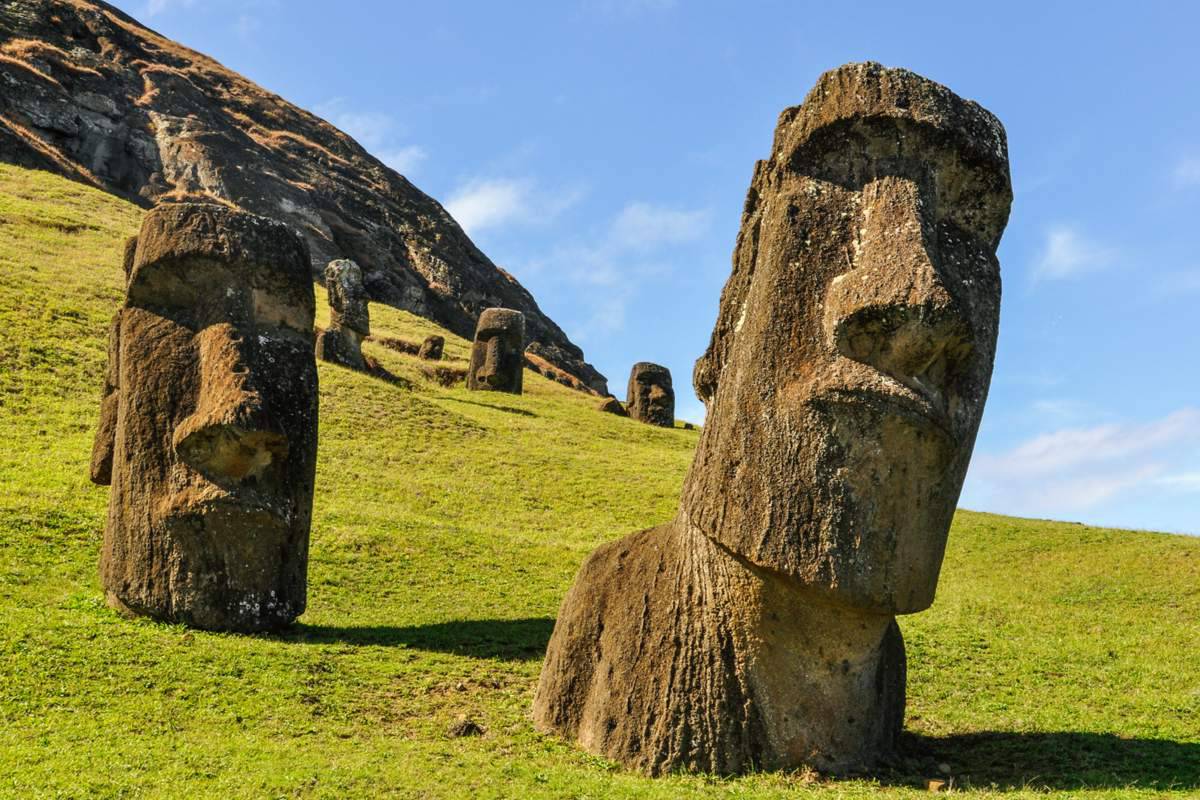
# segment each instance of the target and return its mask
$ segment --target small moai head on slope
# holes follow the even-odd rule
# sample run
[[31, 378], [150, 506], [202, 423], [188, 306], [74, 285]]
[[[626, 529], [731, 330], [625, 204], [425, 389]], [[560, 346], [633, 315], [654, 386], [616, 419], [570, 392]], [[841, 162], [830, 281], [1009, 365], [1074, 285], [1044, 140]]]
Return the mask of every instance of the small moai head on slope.
[[649, 424], [665, 427], [673, 427], [675, 399], [670, 371], [665, 367], [649, 362], [638, 362], [632, 367], [628, 385], [626, 403], [629, 417]]
[[279, 222], [217, 205], [168, 203], [148, 212], [129, 261], [126, 299], [112, 326], [107, 380], [93, 460], [92, 480], [111, 484], [109, 512], [101, 559], [101, 578], [110, 604], [124, 611], [209, 629], [260, 630], [287, 624], [303, 611], [317, 441], [317, 379], [312, 340], [315, 304], [307, 248], [299, 237]]
[[324, 272], [331, 313], [331, 328], [344, 329], [356, 332], [360, 338], [370, 335], [369, 314], [369, 299], [364, 285], [362, 271], [357, 263], [348, 259], [339, 259], [329, 262]]
[[443, 354], [445, 341], [443, 336], [437, 335], [429, 335], [423, 342], [418, 352], [418, 357], [425, 360], [440, 360]]
[[502, 308], [491, 308], [483, 311], [477, 325], [467, 377], [467, 388], [474, 390], [490, 390], [522, 394], [524, 359], [524, 315], [519, 311]]
[[933, 598], [948, 532], [987, 397], [998, 327], [1001, 277], [996, 252], [1012, 200], [1005, 134], [998, 120], [983, 108], [912, 72], [869, 63], [848, 65], [824, 74], [803, 104], [781, 113], [770, 160], [758, 163], [744, 211], [731, 275], [723, 291], [710, 347], [695, 367], [695, 386], [710, 411], [684, 491], [681, 518], [741, 556], [828, 595], [828, 601], [882, 613], [909, 613], [928, 607]]

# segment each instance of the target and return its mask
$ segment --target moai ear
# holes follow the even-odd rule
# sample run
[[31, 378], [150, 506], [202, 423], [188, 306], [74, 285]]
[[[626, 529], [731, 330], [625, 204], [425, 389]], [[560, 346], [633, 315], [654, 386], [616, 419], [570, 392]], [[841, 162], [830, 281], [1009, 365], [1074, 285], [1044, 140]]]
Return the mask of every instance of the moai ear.
[[98, 423], [93, 448], [90, 466], [90, 480], [98, 485], [111, 485], [111, 479], [119, 397], [119, 342], [121, 313], [117, 312], [110, 325], [107, 367]]

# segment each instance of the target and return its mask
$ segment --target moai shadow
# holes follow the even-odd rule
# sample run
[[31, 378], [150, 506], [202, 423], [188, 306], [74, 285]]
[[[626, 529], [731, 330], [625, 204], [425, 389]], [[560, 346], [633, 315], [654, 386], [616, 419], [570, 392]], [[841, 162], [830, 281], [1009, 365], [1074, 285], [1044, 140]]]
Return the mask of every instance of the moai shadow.
[[671, 374], [667, 368], [650, 362], [638, 362], [632, 367], [627, 389], [627, 411], [630, 418], [653, 425], [670, 428], [674, 426], [675, 397], [672, 384]]
[[467, 376], [467, 388], [473, 390], [485, 390], [521, 394], [523, 386], [524, 350], [524, 315], [518, 311], [501, 308], [492, 308], [482, 311], [477, 326]]
[[709, 411], [674, 521], [600, 547], [585, 561], [561, 607], [532, 710], [536, 726], [579, 742], [587, 750], [653, 775], [679, 769], [726, 773], [809, 766], [834, 772], [869, 767], [893, 748], [904, 717], [906, 658], [895, 616], [920, 611], [932, 603], [946, 539], [982, 413], [991, 374], [999, 316], [1000, 278], [996, 252], [1012, 200], [1005, 134], [992, 113], [911, 72], [858, 63], [825, 73], [802, 105], [782, 112], [770, 160], [757, 163], [710, 346], [695, 368], [694, 383]]
[[107, 374], [91, 468], [92, 480], [112, 487], [99, 571], [109, 605], [123, 612], [214, 630], [253, 631], [281, 627], [303, 612], [306, 599], [306, 572], [317, 444], [318, 390], [312, 336], [315, 303], [306, 245], [284, 225], [255, 215], [205, 203], [158, 205], [146, 215], [138, 239], [126, 250], [127, 295], [111, 329]]
[[330, 306], [331, 326], [318, 334], [316, 342], [316, 355], [319, 359], [364, 372], [367, 366], [362, 353], [362, 341], [370, 334], [369, 317], [369, 299], [363, 283], [362, 271], [354, 261], [346, 259], [330, 261], [325, 270], [326, 287]]

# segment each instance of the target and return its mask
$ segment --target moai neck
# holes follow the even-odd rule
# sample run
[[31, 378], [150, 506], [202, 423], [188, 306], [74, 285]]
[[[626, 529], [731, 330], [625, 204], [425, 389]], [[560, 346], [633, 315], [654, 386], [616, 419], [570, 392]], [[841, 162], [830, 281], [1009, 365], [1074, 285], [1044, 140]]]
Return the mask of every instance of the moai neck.
[[732, 640], [737, 676], [758, 718], [762, 737], [757, 754], [762, 768], [775, 768], [804, 763], [834, 771], [853, 769], [868, 763], [877, 752], [889, 749], [903, 723], [905, 668], [903, 642], [893, 616], [834, 605], [790, 577], [757, 566], [678, 520], [675, 535], [693, 563], [692, 569], [712, 605], [720, 611], [711, 621], [727, 630], [717, 633]]

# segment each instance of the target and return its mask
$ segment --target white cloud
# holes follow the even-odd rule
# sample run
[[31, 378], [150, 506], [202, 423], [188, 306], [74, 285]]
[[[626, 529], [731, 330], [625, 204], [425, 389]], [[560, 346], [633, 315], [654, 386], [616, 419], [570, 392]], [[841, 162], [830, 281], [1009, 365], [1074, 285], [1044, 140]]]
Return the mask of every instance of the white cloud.
[[1088, 238], [1070, 226], [1056, 226], [1049, 231], [1041, 254], [1034, 265], [1033, 274], [1035, 279], [1064, 279], [1101, 269], [1113, 263], [1117, 254], [1115, 250]]
[[659, 245], [692, 241], [701, 237], [709, 224], [711, 214], [706, 210], [686, 211], [655, 206], [641, 202], [633, 202], [625, 206], [613, 222], [611, 229], [612, 238], [617, 245], [632, 249], [645, 250]]
[[1200, 185], [1200, 157], [1185, 157], [1178, 162], [1174, 171], [1174, 178], [1177, 185], [1184, 186], [1195, 186]]
[[452, 217], [473, 237], [482, 231], [504, 225], [548, 223], [579, 201], [583, 194], [581, 189], [543, 190], [530, 178], [495, 178], [491, 179], [475, 179], [462, 186], [449, 197], [445, 205]]
[[1165, 475], [1157, 479], [1156, 483], [1186, 492], [1200, 492], [1200, 472], [1186, 472], [1174, 474]]
[[995, 510], [1013, 514], [1062, 516], [1086, 510], [1125, 492], [1150, 489], [1169, 480], [1174, 466], [1191, 457], [1200, 436], [1200, 408], [1183, 408], [1155, 421], [1138, 424], [1108, 424], [1083, 428], [1066, 428], [1036, 436], [1001, 454], [981, 453], [973, 460], [968, 478], [967, 504], [982, 501]]
[[354, 139], [380, 161], [402, 174], [408, 174], [429, 156], [423, 147], [414, 144], [402, 145], [395, 142], [403, 133], [403, 129], [391, 115], [379, 112], [346, 109], [344, 99], [336, 98], [313, 107], [314, 112]]
[[196, 4], [196, 0], [148, 0], [145, 12], [145, 17], [151, 17], [156, 16], [169, 10], [173, 7], [190, 7]]

